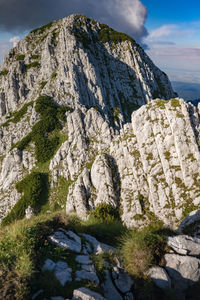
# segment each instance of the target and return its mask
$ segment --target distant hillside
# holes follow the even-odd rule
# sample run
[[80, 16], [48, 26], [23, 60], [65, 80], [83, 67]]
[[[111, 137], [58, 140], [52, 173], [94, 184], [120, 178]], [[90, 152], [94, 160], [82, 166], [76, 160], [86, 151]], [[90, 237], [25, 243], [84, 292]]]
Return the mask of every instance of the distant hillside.
[[185, 99], [186, 101], [189, 100], [195, 100], [199, 98], [200, 98], [200, 84], [195, 83], [183, 82], [171, 81], [174, 90], [178, 93], [179, 97], [181, 97]]

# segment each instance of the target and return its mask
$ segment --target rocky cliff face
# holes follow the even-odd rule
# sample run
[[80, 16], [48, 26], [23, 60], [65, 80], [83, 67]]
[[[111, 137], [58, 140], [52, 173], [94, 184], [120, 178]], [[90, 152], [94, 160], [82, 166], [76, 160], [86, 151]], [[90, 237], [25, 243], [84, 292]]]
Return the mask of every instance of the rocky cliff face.
[[122, 119], [126, 119], [133, 109], [135, 105], [142, 105], [157, 97], [162, 97], [168, 99], [175, 95], [166, 75], [155, 66], [142, 49], [133, 39], [124, 34], [116, 32], [104, 24], [100, 24], [95, 21], [79, 15], [72, 15], [62, 20], [53, 22], [33, 31], [8, 53], [4, 60], [1, 70], [0, 82], [1, 98], [1, 117], [17, 109], [24, 103], [33, 100], [41, 93], [52, 96], [57, 103], [62, 104], [69, 105], [75, 108], [81, 106], [89, 108], [96, 107], [102, 111], [105, 116], [110, 116], [113, 112], [112, 110], [117, 106]]
[[[0, 142], [0, 182], [1, 188], [0, 215], [1, 219], [11, 211], [12, 217], [17, 215], [20, 206], [25, 210], [30, 205], [35, 206], [32, 202], [25, 201], [26, 192], [20, 186], [16, 188], [16, 183], [30, 175], [34, 172], [48, 178], [49, 207], [56, 206], [66, 207], [67, 212], [76, 211], [80, 217], [87, 218], [89, 210], [93, 210], [99, 203], [106, 202], [115, 207], [121, 207], [122, 219], [127, 226], [140, 225], [152, 219], [158, 218], [173, 226], [191, 211], [198, 208], [200, 200], [199, 169], [199, 147], [198, 143], [199, 127], [199, 113], [197, 108], [181, 99], [176, 98], [166, 75], [156, 67], [137, 43], [129, 37], [95, 21], [82, 16], [74, 15], [62, 20], [53, 22], [33, 31], [7, 54], [1, 67], [0, 80], [0, 109], [1, 119]], [[21, 197], [22, 191], [25, 196]]]

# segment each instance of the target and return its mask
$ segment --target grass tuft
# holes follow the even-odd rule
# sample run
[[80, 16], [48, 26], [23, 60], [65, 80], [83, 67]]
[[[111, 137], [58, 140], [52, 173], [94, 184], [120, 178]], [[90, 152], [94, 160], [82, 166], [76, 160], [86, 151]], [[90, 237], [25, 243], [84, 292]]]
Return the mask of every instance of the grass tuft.
[[162, 226], [158, 222], [148, 226], [142, 229], [134, 229], [130, 232], [123, 236], [121, 243], [121, 254], [127, 271], [132, 275], [139, 278], [144, 277], [146, 272], [152, 265], [157, 264], [162, 265], [163, 261], [163, 256], [167, 249], [166, 236], [166, 232], [162, 230]]

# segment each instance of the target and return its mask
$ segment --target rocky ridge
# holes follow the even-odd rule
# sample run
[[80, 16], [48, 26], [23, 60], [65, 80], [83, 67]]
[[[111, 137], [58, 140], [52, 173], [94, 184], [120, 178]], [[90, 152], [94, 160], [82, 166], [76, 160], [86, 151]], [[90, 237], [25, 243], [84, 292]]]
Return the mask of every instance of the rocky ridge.
[[[53, 22], [33, 31], [5, 56], [0, 75], [1, 104], [0, 175], [1, 192], [0, 211], [1, 219], [10, 212], [20, 198], [21, 190], [15, 188], [16, 183], [34, 171], [39, 172], [48, 177], [50, 193], [50, 204], [65, 207], [67, 212], [76, 211], [81, 218], [88, 218], [88, 210], [93, 210], [102, 202], [108, 203], [122, 211], [121, 218], [128, 227], [139, 226], [157, 217], [167, 224], [177, 226], [181, 219], [194, 209], [198, 209], [200, 200], [199, 179], [199, 147], [198, 143], [199, 129], [199, 112], [197, 108], [181, 99], [176, 98], [166, 75], [156, 67], [137, 43], [131, 38], [124, 34], [116, 32], [107, 26], [82, 16], [73, 15], [62, 20]], [[38, 150], [35, 128], [39, 127], [42, 123], [41, 136], [45, 145], [53, 149], [53, 155], [39, 163], [35, 154]], [[45, 107], [47, 114], [53, 113], [57, 123], [53, 128], [44, 129], [48, 118], [52, 120], [51, 114], [45, 119], [37, 108], [40, 97], [46, 102], [50, 101], [56, 104], [56, 108], [49, 104], [51, 108]], [[52, 141], [56, 136], [58, 140], [55, 148]], [[65, 115], [59, 113], [58, 108], [64, 109]], [[60, 189], [62, 193], [62, 202], [59, 198]], [[158, 97], [166, 100], [152, 100]], [[142, 105], [138, 110], [132, 111]]]

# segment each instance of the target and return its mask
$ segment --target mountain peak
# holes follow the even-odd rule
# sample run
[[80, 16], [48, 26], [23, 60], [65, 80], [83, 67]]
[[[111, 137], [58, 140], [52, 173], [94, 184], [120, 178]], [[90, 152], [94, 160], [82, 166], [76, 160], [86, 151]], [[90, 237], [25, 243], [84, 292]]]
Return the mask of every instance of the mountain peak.
[[81, 15], [71, 15], [61, 20], [54, 21], [32, 31], [11, 50], [5, 58], [0, 73], [1, 100], [0, 113], [1, 117], [17, 109], [26, 102], [34, 100], [42, 93], [53, 98], [55, 102], [73, 107], [95, 107], [104, 114], [110, 120], [116, 107], [119, 111], [121, 122], [130, 120], [130, 114], [135, 108], [144, 104], [157, 97], [168, 99], [175, 96], [170, 83], [166, 75], [156, 67], [143, 50], [132, 38], [125, 34], [116, 31], [108, 26]]

